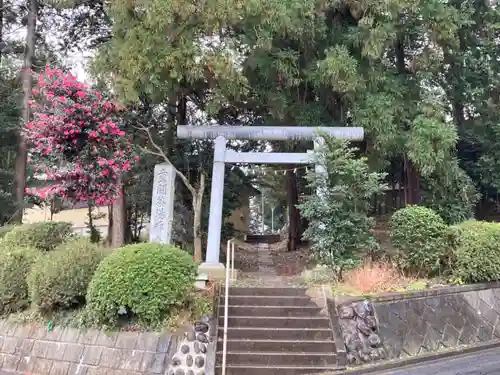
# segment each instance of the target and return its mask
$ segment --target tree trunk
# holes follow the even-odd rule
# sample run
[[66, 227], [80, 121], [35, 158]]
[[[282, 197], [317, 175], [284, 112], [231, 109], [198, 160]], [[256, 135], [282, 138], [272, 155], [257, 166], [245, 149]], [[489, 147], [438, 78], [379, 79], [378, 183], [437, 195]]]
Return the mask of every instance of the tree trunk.
[[299, 212], [296, 206], [298, 202], [297, 182], [295, 173], [290, 170], [287, 173], [287, 194], [288, 216], [289, 227], [288, 230], [288, 244], [287, 242], [288, 251], [295, 251], [300, 241], [300, 217]]
[[[4, 16], [4, 1], [2, 0], [0, 0], [0, 44], [2, 44], [3, 40], [3, 32], [4, 22], [3, 24]], [[1, 64], [2, 56], [2, 50], [0, 47], [0, 62]]]
[[108, 247], [111, 247], [112, 245], [113, 225], [113, 204], [109, 204], [111, 205], [108, 205], [108, 226], [106, 242]]
[[198, 190], [193, 194], [192, 201], [193, 212], [194, 216], [193, 221], [193, 231], [194, 253], [194, 257], [196, 261], [202, 261], [203, 256], [203, 252], [201, 232], [202, 206], [203, 198], [205, 187], [205, 176], [202, 172], [200, 175], [200, 181]]
[[27, 144], [26, 139], [23, 133], [25, 125], [30, 119], [30, 106], [29, 102], [31, 98], [32, 90], [32, 66], [33, 62], [36, 36], [37, 0], [30, 0], [27, 19], [27, 34], [22, 75], [23, 85], [23, 91], [22, 114], [23, 123], [18, 135], [18, 147], [15, 166], [15, 188], [17, 211], [12, 221], [22, 223], [24, 208], [24, 200], [26, 185]]
[[88, 226], [89, 230], [92, 230], [93, 226], [94, 226], [93, 223], [92, 208], [92, 204], [91, 199], [88, 199], [87, 205], [88, 211], [87, 213], [88, 217]]
[[419, 204], [421, 200], [420, 191], [420, 176], [413, 164], [412, 161], [405, 157], [405, 178], [407, 194], [407, 205], [415, 205]]
[[126, 207], [124, 186], [121, 180], [120, 182], [120, 189], [118, 197], [113, 204], [113, 211], [112, 216], [113, 216], [112, 239], [111, 244], [114, 248], [123, 246], [125, 243], [125, 237], [127, 220], [126, 219]]

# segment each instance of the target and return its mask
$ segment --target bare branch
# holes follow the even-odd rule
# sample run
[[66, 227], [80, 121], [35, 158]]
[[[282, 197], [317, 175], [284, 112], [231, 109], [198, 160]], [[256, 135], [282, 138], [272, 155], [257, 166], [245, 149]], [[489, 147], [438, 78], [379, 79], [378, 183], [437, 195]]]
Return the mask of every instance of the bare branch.
[[196, 196], [196, 190], [185, 175], [174, 166], [169, 159], [161, 147], [154, 141], [153, 137], [149, 128], [143, 125], [139, 125], [141, 126], [136, 126], [136, 128], [143, 131], [148, 135], [149, 141], [153, 147], [156, 151], [146, 148], [139, 146], [140, 149], [145, 152], [153, 155], [158, 156], [164, 159], [166, 163], [170, 164], [173, 168], [177, 176], [181, 179], [183, 183], [195, 198]]

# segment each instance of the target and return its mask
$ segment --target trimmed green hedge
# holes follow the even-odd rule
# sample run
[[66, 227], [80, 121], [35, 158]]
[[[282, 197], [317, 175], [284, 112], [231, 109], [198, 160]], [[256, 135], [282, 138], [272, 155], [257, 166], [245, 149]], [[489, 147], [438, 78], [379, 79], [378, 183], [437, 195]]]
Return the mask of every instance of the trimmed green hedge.
[[2, 247], [7, 248], [26, 247], [35, 248], [42, 251], [48, 251], [52, 250], [57, 246], [73, 237], [74, 233], [72, 227], [72, 223], [64, 222], [49, 221], [47, 222], [43, 222], [31, 224], [26, 224], [14, 227], [12, 230], [5, 234], [4, 238], [2, 240]]
[[16, 226], [14, 225], [5, 225], [0, 227], [0, 239], [4, 237], [5, 237], [6, 234], [13, 230]]
[[453, 262], [452, 266], [454, 281], [462, 283], [487, 282], [500, 280], [500, 224], [497, 223], [469, 220], [454, 226], [450, 227], [450, 236], [451, 246], [453, 253]]
[[30, 304], [26, 279], [31, 267], [36, 260], [39, 254], [38, 250], [26, 248], [11, 248], [6, 251], [0, 251], [0, 314], [16, 312], [27, 308]]
[[420, 206], [409, 206], [394, 213], [389, 223], [391, 240], [394, 247], [400, 251], [400, 266], [407, 271], [421, 275], [430, 275], [438, 273], [445, 267], [443, 261], [446, 256], [448, 248], [448, 227], [442, 218], [435, 212], [431, 209]]
[[158, 324], [168, 315], [172, 307], [182, 305], [193, 288], [197, 272], [197, 265], [188, 253], [172, 246], [152, 243], [142, 243], [126, 246], [116, 250], [101, 262], [92, 279], [87, 292], [87, 314], [92, 323], [116, 325], [121, 314], [125, 313], [133, 315], [141, 322], [147, 324]]
[[83, 304], [89, 283], [96, 269], [103, 258], [103, 250], [97, 245], [90, 242], [88, 238], [79, 238], [60, 245], [54, 250], [43, 255], [33, 266], [27, 280], [29, 293], [32, 304], [42, 311], [46, 312], [62, 308], [67, 308]]

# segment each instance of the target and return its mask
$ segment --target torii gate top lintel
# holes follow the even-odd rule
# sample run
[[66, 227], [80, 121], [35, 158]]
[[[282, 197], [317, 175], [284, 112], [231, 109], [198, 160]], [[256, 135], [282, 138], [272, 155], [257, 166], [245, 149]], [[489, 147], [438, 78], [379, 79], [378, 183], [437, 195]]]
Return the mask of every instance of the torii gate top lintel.
[[364, 131], [362, 127], [317, 127], [295, 126], [185, 126], [177, 126], [177, 136], [181, 139], [215, 139], [218, 137], [223, 137], [228, 140], [246, 140], [250, 139], [255, 140], [312, 140], [318, 137], [319, 132], [335, 137], [355, 141], [363, 140], [364, 136]]

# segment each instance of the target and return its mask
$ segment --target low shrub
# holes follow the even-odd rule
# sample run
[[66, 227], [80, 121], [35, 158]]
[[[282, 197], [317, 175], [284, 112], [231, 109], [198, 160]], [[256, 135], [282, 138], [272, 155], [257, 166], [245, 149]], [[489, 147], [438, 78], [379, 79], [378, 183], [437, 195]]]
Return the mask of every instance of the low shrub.
[[197, 271], [196, 264], [188, 253], [172, 246], [152, 243], [143, 243], [126, 246], [116, 250], [103, 260], [96, 271], [89, 286], [87, 296], [87, 314], [92, 323], [117, 325], [120, 315], [134, 315], [141, 323], [152, 325], [160, 323], [173, 307], [182, 305], [187, 296], [193, 289]]
[[44, 313], [59, 308], [73, 307], [84, 303], [88, 285], [96, 269], [103, 257], [103, 253], [99, 246], [90, 242], [88, 238], [78, 238], [60, 245], [52, 251], [45, 254], [34, 264], [27, 278], [29, 294], [32, 304]]
[[452, 267], [453, 281], [461, 283], [484, 282], [500, 280], [500, 224], [495, 223], [470, 220], [454, 226], [450, 227], [450, 235], [451, 247], [453, 251], [453, 262]]
[[4, 236], [15, 228], [15, 226], [13, 225], [5, 225], [0, 227], [0, 238], [6, 237]]
[[57, 246], [74, 236], [74, 233], [72, 227], [72, 223], [64, 222], [49, 221], [37, 223], [20, 225], [14, 228], [6, 234], [2, 240], [2, 246], [5, 248], [14, 247], [26, 247], [35, 248], [42, 251], [48, 251], [52, 250]]
[[9, 250], [0, 252], [0, 314], [16, 312], [24, 309], [29, 306], [29, 300], [28, 287], [26, 282], [26, 278], [37, 256], [38, 251], [34, 249], [24, 248], [10, 248]]
[[448, 251], [448, 227], [442, 218], [435, 212], [431, 209], [420, 206], [409, 206], [395, 212], [389, 223], [391, 240], [392, 245], [399, 250], [398, 259], [400, 267], [407, 271], [421, 275], [431, 275], [439, 273], [447, 265], [443, 263]]

